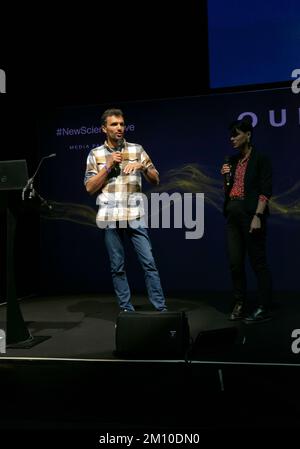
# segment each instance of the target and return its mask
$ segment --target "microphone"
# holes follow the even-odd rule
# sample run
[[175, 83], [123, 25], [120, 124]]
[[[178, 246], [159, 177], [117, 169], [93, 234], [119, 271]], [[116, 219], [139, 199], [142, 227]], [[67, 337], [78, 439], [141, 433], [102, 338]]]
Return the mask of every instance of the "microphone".
[[115, 151], [119, 151], [121, 152], [123, 147], [124, 141], [124, 140], [125, 139], [121, 138], [117, 140], [117, 146], [115, 147]]
[[[230, 185], [231, 171], [228, 171], [230, 172], [224, 174], [224, 180], [226, 187], [229, 187]], [[230, 162], [230, 157], [227, 155], [224, 160], [224, 164], [229, 164]], [[231, 169], [231, 166], [230, 167]]]
[[27, 183], [23, 189], [22, 194], [22, 198], [24, 201], [24, 196], [26, 191], [29, 189], [30, 191], [29, 199], [35, 196], [35, 192], [33, 188], [33, 182], [39, 170], [41, 165], [45, 159], [55, 157], [56, 155], [56, 153], [52, 153], [52, 154], [42, 157], [35, 172], [31, 178], [29, 179], [28, 179]]
[[41, 165], [44, 160], [48, 158], [56, 157], [56, 153], [52, 153], [52, 154], [42, 157], [34, 174], [30, 180], [28, 182], [30, 181], [31, 182], [33, 181], [35, 177], [38, 172]]
[[[121, 152], [124, 144], [124, 140], [125, 139], [121, 138], [117, 140], [117, 145], [114, 150], [115, 152], [117, 151]], [[120, 174], [121, 170], [121, 166], [122, 162], [121, 162], [117, 164], [116, 163], [115, 167], [117, 175], [118, 176]]]

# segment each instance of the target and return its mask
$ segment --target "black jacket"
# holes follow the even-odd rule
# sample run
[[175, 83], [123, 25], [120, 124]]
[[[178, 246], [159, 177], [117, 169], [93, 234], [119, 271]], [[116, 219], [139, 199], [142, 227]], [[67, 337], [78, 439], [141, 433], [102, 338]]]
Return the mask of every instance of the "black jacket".
[[[260, 194], [270, 198], [272, 194], [272, 167], [269, 157], [257, 151], [253, 148], [251, 152], [246, 171], [244, 181], [244, 198], [246, 211], [250, 214], [255, 214]], [[238, 154], [231, 157], [229, 163], [231, 166], [231, 180], [230, 185], [225, 190], [224, 214], [226, 217], [226, 207], [229, 200], [229, 195], [233, 185], [235, 172], [239, 159], [240, 155]], [[268, 204], [265, 210], [265, 214], [269, 214]]]

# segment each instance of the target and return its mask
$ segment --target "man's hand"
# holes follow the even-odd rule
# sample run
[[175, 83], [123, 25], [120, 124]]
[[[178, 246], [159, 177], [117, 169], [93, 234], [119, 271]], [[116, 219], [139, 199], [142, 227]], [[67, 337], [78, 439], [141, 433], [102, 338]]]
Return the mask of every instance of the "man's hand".
[[135, 172], [137, 170], [142, 170], [143, 168], [143, 167], [142, 163], [138, 162], [134, 162], [126, 165], [123, 171], [125, 174], [129, 174]]
[[120, 151], [116, 151], [111, 154], [111, 155], [107, 157], [107, 162], [106, 164], [109, 169], [111, 169], [114, 165], [122, 162], [122, 154]]

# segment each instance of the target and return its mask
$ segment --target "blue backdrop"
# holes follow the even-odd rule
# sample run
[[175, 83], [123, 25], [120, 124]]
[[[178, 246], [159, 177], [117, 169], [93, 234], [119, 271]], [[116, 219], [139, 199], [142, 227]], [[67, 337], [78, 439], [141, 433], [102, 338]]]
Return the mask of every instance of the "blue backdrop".
[[[47, 292], [91, 292], [112, 291], [108, 260], [103, 240], [103, 232], [94, 225], [94, 217], [96, 209], [95, 198], [86, 193], [83, 182], [87, 155], [92, 147], [103, 143], [104, 137], [99, 128], [101, 115], [104, 109], [111, 106], [121, 107], [125, 114], [127, 128], [126, 137], [128, 141], [140, 143], [150, 155], [160, 172], [161, 180], [160, 191], [201, 192], [205, 193], [205, 229], [203, 237], [198, 240], [186, 240], [185, 229], [150, 229], [150, 235], [165, 291], [229, 290], [230, 286], [225, 237], [225, 221], [222, 214], [222, 180], [219, 172], [225, 156], [232, 153], [227, 128], [229, 123], [244, 113], [250, 113], [257, 123], [254, 132], [254, 145], [272, 158], [274, 174], [274, 195], [271, 205], [268, 246], [275, 290], [298, 290], [298, 262], [300, 250], [299, 230], [300, 196], [299, 170], [300, 114], [299, 95], [293, 94], [290, 89], [283, 89], [126, 103], [114, 105], [98, 105], [60, 109], [54, 116], [40, 122], [40, 144], [41, 156], [56, 152], [57, 156], [44, 162], [40, 172], [40, 193], [54, 204], [52, 212], [44, 214], [41, 221], [41, 256], [40, 271], [43, 290]], [[128, 248], [127, 264], [128, 276], [133, 290], [144, 291], [144, 283], [141, 270], [132, 249]], [[250, 288], [255, 288], [255, 279], [249, 270]], [[144, 180], [144, 190], [149, 192], [150, 187]]]

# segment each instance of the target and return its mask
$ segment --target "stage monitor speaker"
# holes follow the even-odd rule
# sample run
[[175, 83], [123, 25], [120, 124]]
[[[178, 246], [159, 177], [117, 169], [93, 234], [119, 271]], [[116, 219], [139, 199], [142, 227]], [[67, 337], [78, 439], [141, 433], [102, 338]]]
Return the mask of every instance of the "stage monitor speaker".
[[124, 357], [139, 358], [184, 358], [189, 345], [190, 334], [188, 321], [185, 312], [169, 312], [121, 312], [117, 318], [116, 327], [116, 355]]
[[192, 346], [191, 353], [192, 358], [195, 356], [200, 355], [204, 353], [214, 353], [219, 351], [223, 351], [229, 348], [238, 341], [238, 331], [237, 327], [231, 326], [233, 327], [228, 327], [216, 329], [204, 330], [199, 332]]

